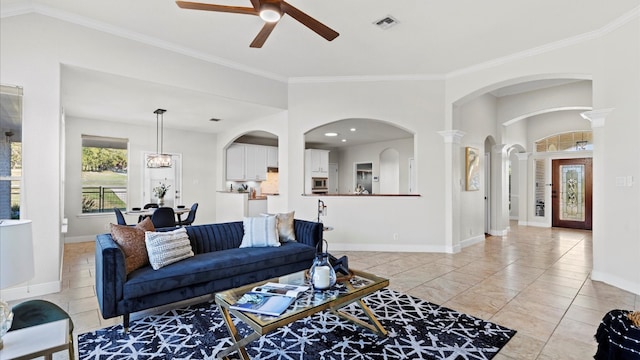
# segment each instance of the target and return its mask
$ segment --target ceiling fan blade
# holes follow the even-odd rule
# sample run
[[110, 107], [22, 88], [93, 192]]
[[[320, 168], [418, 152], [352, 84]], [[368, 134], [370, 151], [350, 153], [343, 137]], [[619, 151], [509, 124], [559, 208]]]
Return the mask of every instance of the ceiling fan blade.
[[281, 3], [281, 8], [283, 12], [289, 15], [313, 31], [327, 40], [331, 41], [340, 35], [339, 33], [325, 25], [303, 12], [283, 0]]
[[255, 15], [259, 15], [258, 11], [254, 8], [220, 5], [200, 3], [181, 1], [176, 1], [176, 3], [180, 8], [187, 9], [200, 10], [221, 12], [234, 13], [246, 14]]
[[264, 26], [254, 39], [250, 45], [250, 47], [255, 48], [261, 48], [264, 44], [268, 37], [275, 27], [276, 26], [278, 22], [265, 22]]
[[255, 10], [259, 12], [260, 8], [260, 0], [251, 0], [252, 6], [253, 6]]

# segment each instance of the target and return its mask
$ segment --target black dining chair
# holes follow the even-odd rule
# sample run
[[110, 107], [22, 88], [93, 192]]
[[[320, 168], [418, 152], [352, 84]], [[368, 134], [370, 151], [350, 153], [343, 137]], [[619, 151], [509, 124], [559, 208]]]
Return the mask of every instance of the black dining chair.
[[115, 216], [116, 214], [117, 224], [120, 225], [127, 225], [126, 221], [122, 212], [119, 208], [114, 208]]
[[[143, 209], [157, 208], [160, 206], [156, 203], [148, 203], [143, 206]], [[148, 217], [148, 215], [140, 215], [138, 219], [138, 223], [145, 219], [144, 218]]]
[[198, 203], [194, 203], [191, 207], [187, 217], [185, 220], [179, 222], [178, 225], [182, 226], [186, 226], [190, 225], [195, 221], [196, 211], [198, 207]]
[[174, 227], [176, 226], [175, 212], [174, 212], [173, 208], [167, 207], [160, 207], [155, 210], [151, 216], [151, 220], [155, 228]]

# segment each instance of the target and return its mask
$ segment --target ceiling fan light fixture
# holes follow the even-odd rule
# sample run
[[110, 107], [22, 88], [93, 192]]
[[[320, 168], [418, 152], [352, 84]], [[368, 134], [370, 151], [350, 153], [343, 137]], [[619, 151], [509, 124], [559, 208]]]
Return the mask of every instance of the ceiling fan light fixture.
[[280, 20], [282, 14], [280, 9], [278, 5], [271, 3], [263, 3], [260, 8], [260, 18], [267, 22], [276, 22]]

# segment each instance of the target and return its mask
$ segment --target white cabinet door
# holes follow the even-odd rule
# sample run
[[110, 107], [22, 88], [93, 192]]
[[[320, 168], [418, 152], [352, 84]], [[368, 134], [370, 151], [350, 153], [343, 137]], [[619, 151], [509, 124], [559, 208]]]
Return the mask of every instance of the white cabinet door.
[[245, 166], [246, 170], [245, 175], [245, 180], [254, 181], [261, 181], [266, 180], [267, 166], [267, 147], [263, 146], [245, 145]]
[[226, 176], [227, 180], [237, 181], [245, 179], [245, 145], [237, 144], [232, 144], [227, 148], [226, 153]]
[[267, 167], [278, 167], [278, 147], [274, 147], [271, 146], [267, 147]]
[[329, 152], [328, 150], [306, 149], [307, 155], [306, 159], [309, 161], [308, 167], [311, 177], [328, 177], [328, 172]]

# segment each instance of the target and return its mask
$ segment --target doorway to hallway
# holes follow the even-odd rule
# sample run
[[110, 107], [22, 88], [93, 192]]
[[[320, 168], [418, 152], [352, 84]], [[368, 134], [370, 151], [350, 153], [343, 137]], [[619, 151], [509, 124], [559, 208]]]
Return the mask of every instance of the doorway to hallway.
[[552, 227], [558, 227], [573, 228], [580, 229], [591, 230], [592, 226], [592, 158], [577, 158], [575, 159], [562, 159], [552, 160]]

